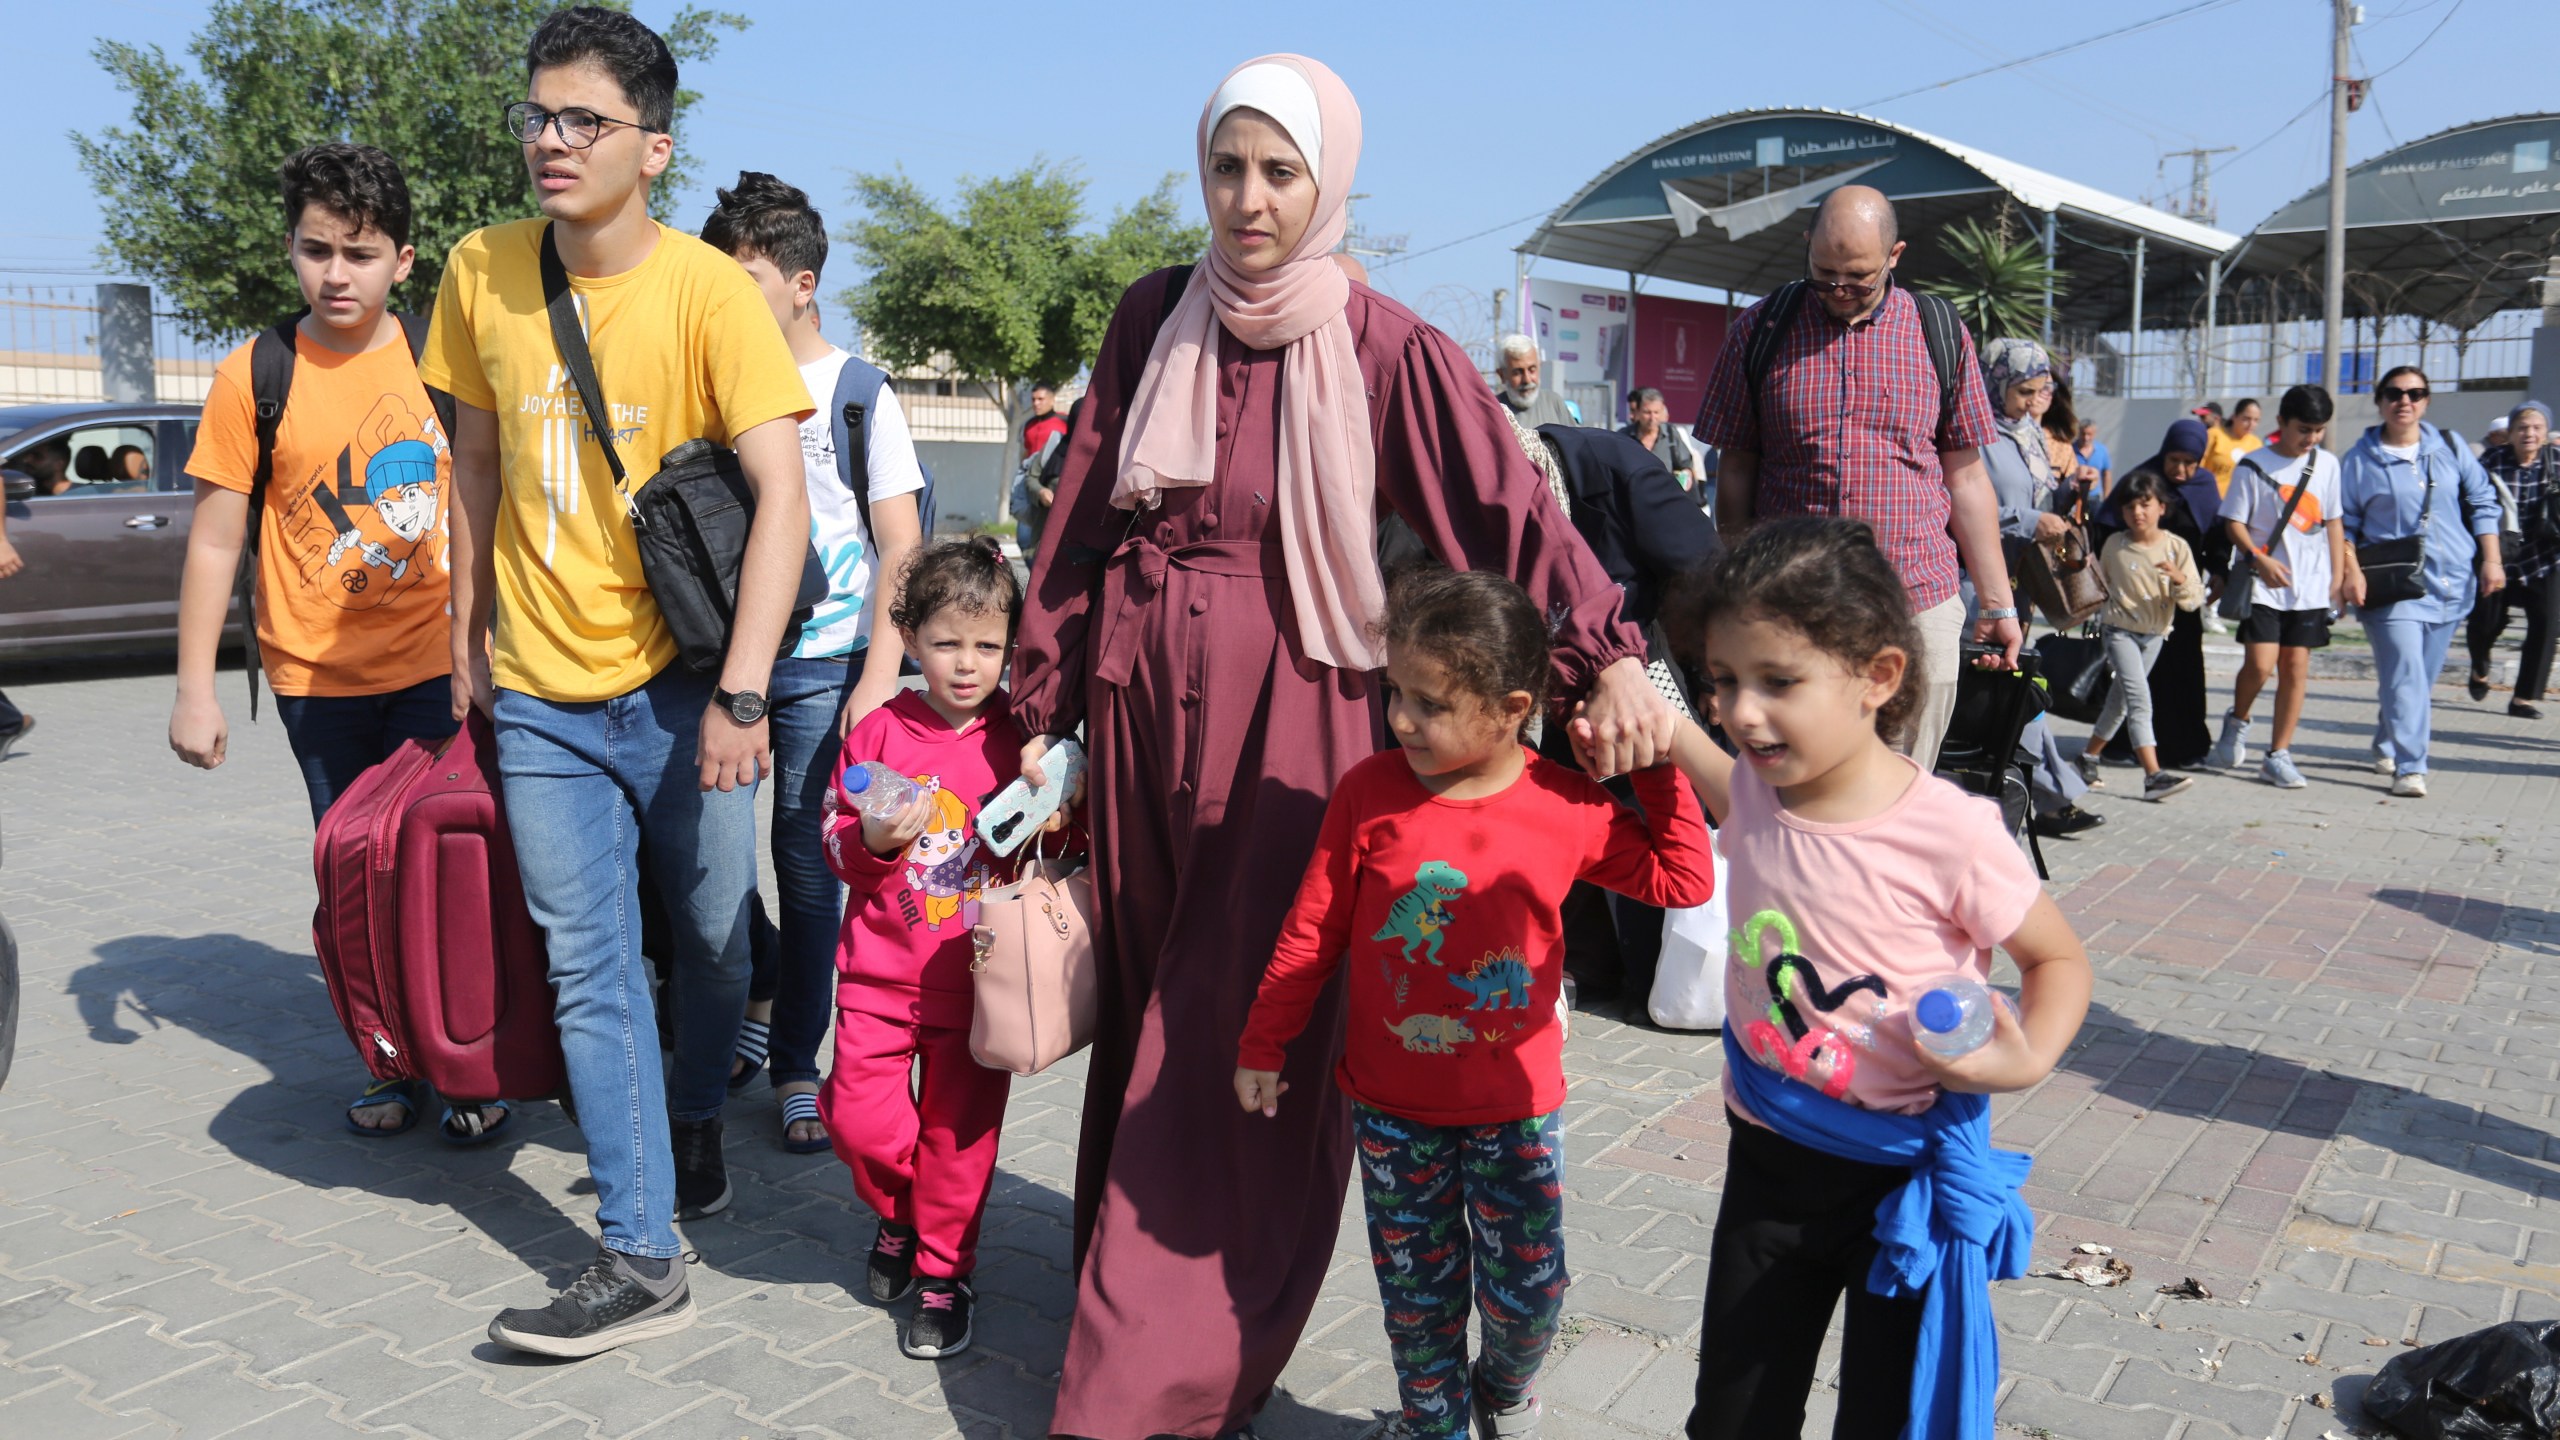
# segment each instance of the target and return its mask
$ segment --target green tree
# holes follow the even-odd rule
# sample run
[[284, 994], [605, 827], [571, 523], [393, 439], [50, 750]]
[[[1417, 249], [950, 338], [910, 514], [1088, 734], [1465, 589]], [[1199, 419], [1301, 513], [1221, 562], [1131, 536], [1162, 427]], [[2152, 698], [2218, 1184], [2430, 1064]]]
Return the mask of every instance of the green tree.
[[[300, 294], [284, 261], [285, 224], [277, 198], [276, 168], [288, 154], [309, 144], [341, 139], [379, 146], [402, 164], [413, 199], [416, 269], [394, 296], [395, 307], [422, 311], [431, 305], [450, 246], [476, 227], [533, 213], [521, 151], [498, 123], [503, 106], [522, 97], [524, 44], [556, 0], [217, 0], [205, 26], [189, 43], [190, 68], [157, 47], [102, 40], [94, 58], [133, 103], [131, 123], [71, 138], [102, 205], [107, 252], [121, 267], [151, 281], [197, 338], [211, 340], [263, 326], [301, 306]], [[679, 61], [708, 58], [724, 30], [747, 26], [745, 17], [687, 6], [659, 29]], [[654, 203], [662, 216], [683, 183], [680, 164], [657, 182]], [[676, 129], [697, 95], [679, 91]]]
[[1099, 232], [1086, 230], [1086, 181], [1072, 168], [1037, 159], [1014, 174], [962, 181], [954, 205], [944, 208], [903, 173], [856, 176], [853, 195], [865, 213], [843, 233], [868, 275], [843, 295], [876, 359], [892, 368], [928, 364], [940, 355], [1012, 413], [1025, 383], [1070, 377], [1092, 359], [1122, 292], [1132, 281], [1158, 268], [1195, 259], [1206, 245], [1205, 228], [1182, 224], [1173, 175], [1137, 203], [1117, 211]]
[[2039, 240], [2023, 236], [2013, 241], [1978, 222], [1971, 219], [1946, 229], [1938, 243], [1952, 274], [1913, 282], [1919, 287], [1948, 299], [1978, 339], [2034, 336], [2041, 331], [2048, 288], [2057, 292], [2069, 276], [2046, 262]]

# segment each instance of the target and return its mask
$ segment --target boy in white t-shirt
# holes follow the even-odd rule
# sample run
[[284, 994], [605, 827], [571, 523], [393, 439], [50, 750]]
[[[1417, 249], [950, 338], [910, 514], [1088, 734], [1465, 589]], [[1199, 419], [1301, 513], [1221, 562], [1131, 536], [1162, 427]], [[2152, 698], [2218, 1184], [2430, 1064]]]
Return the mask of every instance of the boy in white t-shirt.
[[2253, 569], [2254, 586], [2250, 613], [2237, 629], [2246, 657], [2234, 684], [2234, 700], [2208, 764], [2233, 769], [2246, 763], [2252, 706], [2272, 674], [2278, 683], [2271, 747], [2261, 765], [2260, 778], [2280, 788], [2297, 789], [2307, 784], [2289, 753], [2307, 690], [2310, 650], [2328, 645], [2330, 616], [2344, 604], [2340, 587], [2347, 572], [2336, 459], [2321, 448], [2334, 409], [2330, 395], [2318, 386], [2296, 385], [2280, 401], [2278, 429], [2265, 447], [2238, 458], [2219, 516]]
[[843, 734], [896, 693], [902, 646], [890, 616], [904, 562], [921, 541], [918, 500], [925, 481], [892, 386], [883, 383], [865, 418], [867, 497], [876, 535], [868, 532], [836, 456], [831, 402], [844, 366], [866, 364], [822, 337], [815, 296], [828, 248], [825, 226], [804, 192], [769, 174], [742, 171], [734, 188], [721, 189], [701, 239], [739, 260], [770, 305], [817, 408], [799, 425], [814, 545], [829, 576], [829, 588], [791, 652], [774, 665], [770, 698], [776, 789], [771, 832], [772, 859], [780, 892], [779, 942], [754, 975], [730, 1086], [742, 1089], [765, 1063], [782, 1110], [784, 1147], [795, 1154], [826, 1151], [830, 1142], [818, 1109], [818, 1052], [834, 1009], [835, 953], [843, 892], [821, 849], [821, 806], [833, 779]]

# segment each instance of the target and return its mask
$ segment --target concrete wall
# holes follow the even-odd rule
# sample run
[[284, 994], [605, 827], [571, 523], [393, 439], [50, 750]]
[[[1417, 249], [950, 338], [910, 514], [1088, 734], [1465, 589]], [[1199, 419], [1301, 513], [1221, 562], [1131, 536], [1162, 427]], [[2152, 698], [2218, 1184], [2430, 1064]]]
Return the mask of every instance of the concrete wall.
[[1004, 442], [916, 441], [918, 459], [934, 473], [938, 531], [969, 530], [1002, 517], [1012, 481], [1011, 457], [1014, 447]]
[[[2095, 421], [2120, 473], [2151, 455], [2170, 425], [2190, 412], [2198, 400], [2075, 397], [2075, 408], [2083, 419]], [[2459, 432], [2476, 445], [2481, 435], [2525, 397], [2521, 391], [2463, 391], [2434, 394], [2429, 403], [2428, 421]], [[2330, 428], [2328, 448], [2341, 454], [2379, 420], [2371, 395], [2363, 394], [2342, 397]], [[2261, 433], [2272, 427], [2278, 394], [2258, 395], [2264, 415]], [[2219, 397], [2227, 407], [2236, 396]]]

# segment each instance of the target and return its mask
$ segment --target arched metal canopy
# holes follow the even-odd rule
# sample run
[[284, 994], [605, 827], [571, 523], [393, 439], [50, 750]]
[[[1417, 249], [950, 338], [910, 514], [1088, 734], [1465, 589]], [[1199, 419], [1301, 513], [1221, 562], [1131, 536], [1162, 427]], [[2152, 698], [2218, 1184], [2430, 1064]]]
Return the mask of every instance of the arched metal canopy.
[[[2356, 165], [2348, 171], [2346, 229], [2349, 307], [2364, 314], [2421, 316], [2465, 328], [2496, 312], [2534, 304], [2527, 284], [2560, 249], [2560, 114], [2543, 113], [2475, 123], [2442, 131]], [[2325, 247], [2329, 187], [2324, 183], [2277, 211], [2248, 235], [2231, 263], [2243, 275], [2308, 275], [2311, 285], [2276, 288], [2292, 312], [2318, 312], [2317, 273]]]
[[1645, 145], [1603, 171], [1554, 213], [1518, 248], [1523, 254], [1760, 296], [1803, 274], [1805, 237], [1813, 208], [1830, 191], [1850, 182], [1872, 185], [1894, 200], [1908, 248], [1899, 273], [1923, 280], [1948, 269], [1932, 236], [1966, 217], [1994, 225], [2004, 209], [2024, 233], [2042, 235], [2051, 216], [2056, 263], [2068, 274], [2056, 297], [2057, 318], [2075, 330], [2124, 329], [2131, 319], [2136, 247], [2147, 251], [2146, 315], [2154, 319], [2200, 306], [2208, 264], [2240, 243], [2235, 235], [1891, 122], [1831, 109], [1742, 110], [1700, 122]]

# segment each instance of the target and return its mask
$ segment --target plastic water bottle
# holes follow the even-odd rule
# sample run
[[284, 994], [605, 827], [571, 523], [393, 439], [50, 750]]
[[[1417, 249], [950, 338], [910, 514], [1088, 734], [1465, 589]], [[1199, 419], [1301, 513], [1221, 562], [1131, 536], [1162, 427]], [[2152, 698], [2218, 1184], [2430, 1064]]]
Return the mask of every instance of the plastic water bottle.
[[1914, 1035], [1918, 1044], [1942, 1057], [1957, 1058], [1980, 1048], [1993, 1034], [1995, 995], [1988, 987], [1968, 977], [1953, 976], [1935, 983], [1920, 995], [1913, 1005]]
[[879, 761], [869, 760], [847, 769], [842, 784], [854, 808], [867, 817], [885, 822], [912, 801], [919, 789], [915, 782]]

